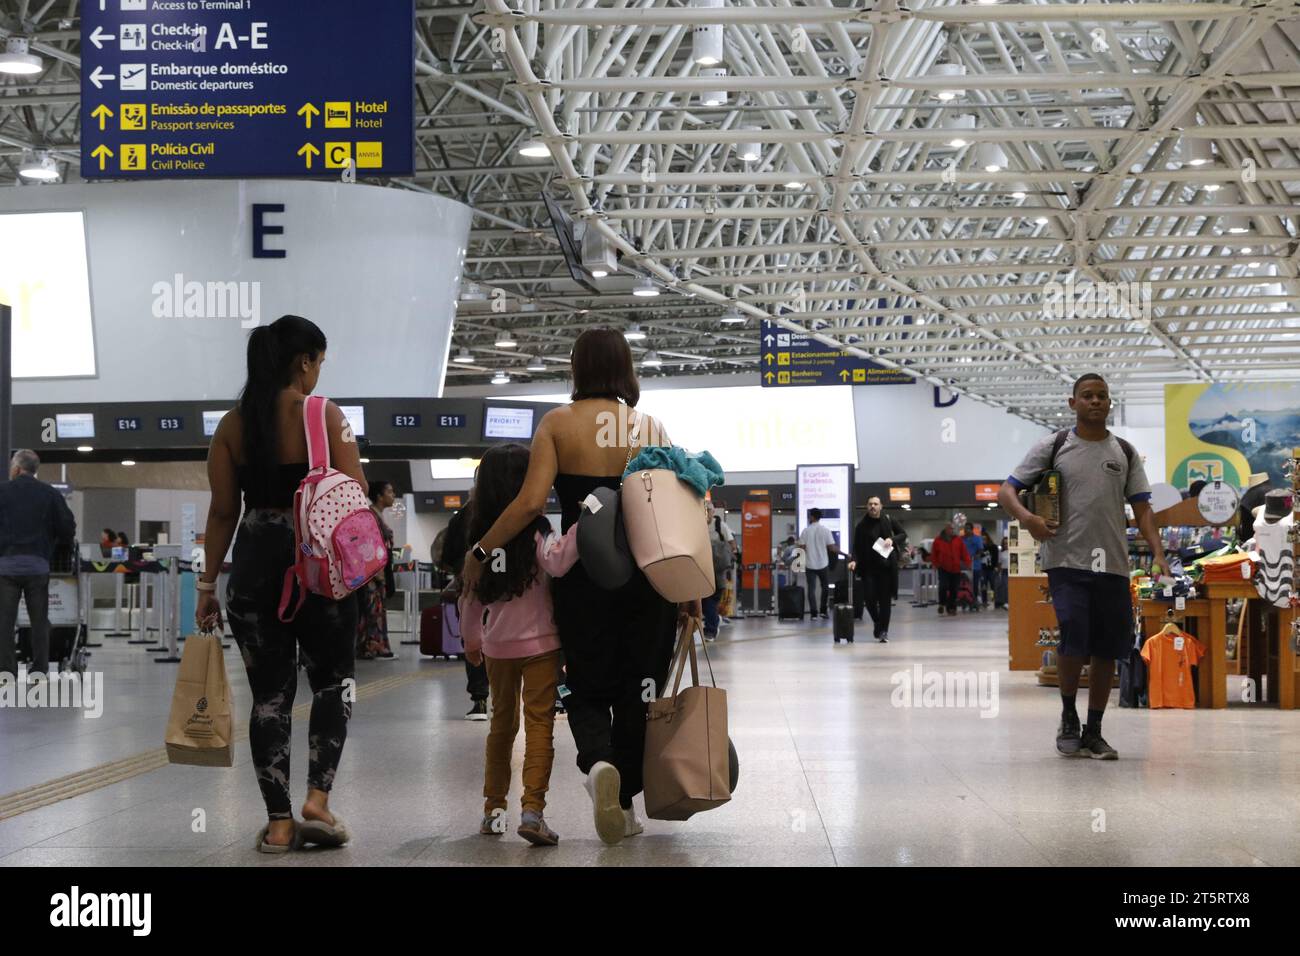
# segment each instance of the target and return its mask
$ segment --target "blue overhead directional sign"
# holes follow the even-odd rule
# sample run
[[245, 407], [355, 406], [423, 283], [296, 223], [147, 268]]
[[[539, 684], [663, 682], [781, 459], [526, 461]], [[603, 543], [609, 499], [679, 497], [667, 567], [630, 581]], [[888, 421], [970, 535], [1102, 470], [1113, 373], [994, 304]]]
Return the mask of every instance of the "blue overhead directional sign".
[[796, 387], [803, 386], [912, 384], [916, 380], [906, 373], [839, 350], [818, 341], [808, 334], [797, 333], [764, 320], [761, 324], [760, 341], [760, 376], [763, 387]]
[[326, 176], [409, 176], [414, 170], [413, 80], [414, 0], [379, 0], [361, 5], [351, 0], [316, 0], [309, 4], [288, 0], [81, 0], [82, 174], [85, 179]]

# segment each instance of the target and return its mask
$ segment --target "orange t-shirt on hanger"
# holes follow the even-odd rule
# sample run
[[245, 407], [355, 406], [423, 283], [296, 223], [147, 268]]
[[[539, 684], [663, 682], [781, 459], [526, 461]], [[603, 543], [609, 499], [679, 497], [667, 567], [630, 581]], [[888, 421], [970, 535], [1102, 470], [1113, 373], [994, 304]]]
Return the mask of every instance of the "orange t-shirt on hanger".
[[1191, 669], [1205, 654], [1205, 647], [1192, 635], [1181, 631], [1177, 634], [1158, 633], [1147, 640], [1141, 650], [1141, 656], [1147, 663], [1149, 670], [1148, 691], [1150, 708], [1195, 708], [1196, 704]]

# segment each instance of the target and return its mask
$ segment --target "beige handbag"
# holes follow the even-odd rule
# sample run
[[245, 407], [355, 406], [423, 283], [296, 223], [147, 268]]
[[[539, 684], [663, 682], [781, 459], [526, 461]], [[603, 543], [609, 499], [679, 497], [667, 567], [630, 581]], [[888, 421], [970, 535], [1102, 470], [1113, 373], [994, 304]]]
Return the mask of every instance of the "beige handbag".
[[707, 502], [668, 468], [633, 472], [624, 478], [621, 490], [622, 513], [628, 541], [634, 559], [656, 591], [667, 600], [680, 603], [710, 596], [715, 592], [715, 578], [705, 510]]
[[229, 767], [233, 765], [233, 730], [231, 712], [231, 697], [220, 635], [207, 632], [191, 636], [186, 640], [174, 691], [165, 740], [168, 759], [173, 764]]
[[[663, 820], [686, 820], [696, 813], [717, 807], [731, 800], [731, 765], [727, 721], [726, 692], [715, 685], [710, 667], [711, 687], [699, 685], [694, 635], [702, 622], [691, 618], [682, 626], [669, 677], [675, 672], [671, 694], [652, 701], [648, 706], [643, 773], [644, 798], [647, 817]], [[692, 678], [692, 686], [679, 690], [688, 660]]]

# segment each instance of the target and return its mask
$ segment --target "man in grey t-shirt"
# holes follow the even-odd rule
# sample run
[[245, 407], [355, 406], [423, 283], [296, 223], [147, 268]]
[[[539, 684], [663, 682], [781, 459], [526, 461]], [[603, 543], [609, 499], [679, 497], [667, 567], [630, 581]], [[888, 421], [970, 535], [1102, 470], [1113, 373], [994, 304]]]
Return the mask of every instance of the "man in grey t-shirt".
[[[1108, 431], [1106, 424], [1112, 405], [1103, 377], [1090, 372], [1076, 380], [1069, 404], [1076, 414], [1076, 426], [1066, 433], [1054, 433], [1038, 442], [999, 490], [999, 503], [1042, 544], [1042, 557], [1062, 638], [1056, 654], [1063, 711], [1056, 744], [1061, 755], [1116, 759], [1118, 754], [1100, 735], [1101, 720], [1109, 698], [1116, 660], [1126, 656], [1133, 643], [1125, 501], [1132, 505], [1139, 530], [1152, 549], [1157, 567], [1168, 573], [1164, 553], [1150, 503], [1151, 491], [1139, 456], [1134, 448]], [[1018, 491], [1035, 486], [1044, 472], [1053, 468], [1061, 473], [1061, 522], [1048, 521], [1028, 511], [1019, 501]], [[1081, 727], [1074, 700], [1084, 664], [1090, 664], [1088, 722]]]

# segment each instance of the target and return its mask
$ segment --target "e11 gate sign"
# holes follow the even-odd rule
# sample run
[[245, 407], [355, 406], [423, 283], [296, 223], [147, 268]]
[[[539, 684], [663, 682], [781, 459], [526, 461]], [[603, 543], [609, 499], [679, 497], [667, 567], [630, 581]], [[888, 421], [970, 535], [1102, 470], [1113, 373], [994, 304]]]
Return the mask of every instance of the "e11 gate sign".
[[82, 0], [82, 174], [85, 179], [218, 178], [369, 175], [411, 175], [414, 170], [413, 84], [414, 0], [311, 0]]
[[760, 326], [760, 378], [762, 386], [780, 388], [805, 386], [914, 384], [915, 379], [902, 370], [890, 368], [819, 342], [810, 335], [792, 331], [764, 320]]

